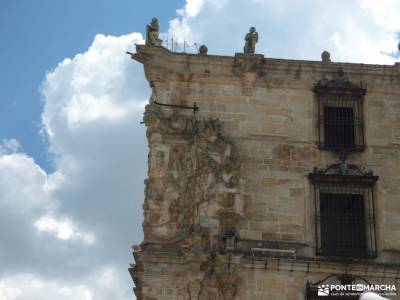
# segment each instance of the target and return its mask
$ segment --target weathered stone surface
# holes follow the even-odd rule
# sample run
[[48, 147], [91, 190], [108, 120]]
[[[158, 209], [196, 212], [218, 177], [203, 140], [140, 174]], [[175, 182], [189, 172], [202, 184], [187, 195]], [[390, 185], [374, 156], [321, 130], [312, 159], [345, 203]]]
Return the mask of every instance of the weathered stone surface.
[[[149, 145], [149, 167], [144, 206], [144, 242], [135, 252], [136, 266], [132, 268], [138, 299], [304, 299], [307, 281], [317, 282], [331, 274], [350, 273], [363, 277], [374, 283], [392, 283], [398, 278], [397, 267], [400, 263], [400, 203], [398, 199], [400, 180], [400, 73], [397, 66], [385, 66], [271, 59], [258, 54], [227, 56], [197, 55], [172, 53], [161, 47], [139, 47], [135, 58], [144, 64], [146, 76], [154, 90], [144, 117]], [[353, 153], [348, 156], [348, 163], [362, 166], [380, 176], [374, 190], [377, 249], [377, 258], [338, 263], [316, 257], [315, 214], [314, 189], [307, 176], [316, 167], [321, 168], [337, 162], [337, 155], [318, 149], [317, 109], [313, 86], [321, 78], [334, 79], [340, 67], [354, 82], [363, 81], [368, 90], [363, 103], [366, 148], [364, 152]], [[251, 249], [258, 247], [281, 249], [296, 249], [296, 259], [287, 256], [278, 259], [272, 255], [266, 259], [254, 259]], [[154, 102], [191, 107], [195, 101], [200, 109], [194, 116], [192, 110], [158, 105]]]

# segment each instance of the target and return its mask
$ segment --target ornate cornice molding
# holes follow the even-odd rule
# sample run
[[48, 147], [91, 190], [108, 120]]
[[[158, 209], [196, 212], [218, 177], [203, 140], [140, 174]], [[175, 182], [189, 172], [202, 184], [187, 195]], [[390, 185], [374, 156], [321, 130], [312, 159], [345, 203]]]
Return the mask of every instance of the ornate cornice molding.
[[342, 68], [339, 68], [335, 76], [331, 81], [325, 78], [319, 81], [314, 87], [314, 91], [317, 95], [332, 94], [345, 94], [357, 96], [361, 96], [365, 95], [366, 91], [361, 81], [358, 85], [350, 82], [348, 78], [345, 74]]

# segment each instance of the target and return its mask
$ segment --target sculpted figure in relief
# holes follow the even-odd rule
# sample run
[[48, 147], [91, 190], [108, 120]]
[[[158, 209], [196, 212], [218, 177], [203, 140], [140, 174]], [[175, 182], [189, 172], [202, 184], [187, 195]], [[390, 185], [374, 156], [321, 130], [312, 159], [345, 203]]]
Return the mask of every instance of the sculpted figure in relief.
[[255, 52], [255, 46], [258, 41], [258, 33], [255, 28], [256, 27], [251, 27], [249, 31], [250, 32], [246, 34], [245, 39], [244, 53], [247, 54], [254, 54]]
[[161, 39], [159, 39], [159, 32], [160, 28], [158, 20], [156, 17], [153, 17], [151, 23], [148, 24], [146, 30], [146, 38], [145, 45], [157, 46], [161, 46]]
[[[193, 232], [192, 227], [200, 205], [214, 199], [216, 190], [232, 189], [238, 185], [240, 178], [240, 169], [241, 163], [235, 152], [234, 146], [230, 139], [222, 135], [220, 122], [214, 119], [204, 120], [198, 120], [191, 117], [179, 115], [167, 115], [156, 106], [150, 105], [146, 110], [144, 118], [147, 126], [147, 134], [151, 147], [149, 178], [146, 182], [145, 215], [144, 225], [145, 241], [157, 243], [174, 243], [180, 241]], [[209, 238], [206, 233], [199, 233], [199, 244], [209, 248]], [[163, 137], [157, 140], [152, 138], [155, 135]]]

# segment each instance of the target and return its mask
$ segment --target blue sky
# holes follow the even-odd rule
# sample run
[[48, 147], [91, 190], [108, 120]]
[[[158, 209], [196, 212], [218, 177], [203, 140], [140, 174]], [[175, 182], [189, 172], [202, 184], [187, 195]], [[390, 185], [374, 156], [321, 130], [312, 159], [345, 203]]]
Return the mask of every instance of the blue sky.
[[50, 0], [29, 1], [0, 0], [0, 35], [1, 39], [0, 56], [0, 64], [2, 68], [0, 75], [1, 86], [0, 93], [1, 104], [0, 115], [0, 139], [17, 138], [21, 144], [21, 150], [33, 157], [45, 170], [52, 170], [53, 166], [51, 159], [46, 152], [43, 138], [39, 133], [41, 124], [40, 117], [43, 107], [39, 90], [46, 72], [52, 69], [66, 57], [71, 57], [86, 50], [91, 43], [95, 35], [99, 33], [118, 36], [135, 31], [144, 33], [145, 25], [153, 15], [158, 16], [162, 27], [166, 28], [169, 20], [175, 17], [175, 10], [185, 4], [183, 0], [178, 1], [174, 0], [169, 1], [85, 0], [54, 1]]
[[32, 1], [0, 0], [0, 83], [0, 300], [84, 300], [133, 299], [132, 284], [127, 268], [132, 260], [130, 247], [142, 241], [142, 207], [147, 165], [147, 144], [144, 125], [140, 124], [144, 108], [151, 93], [143, 73], [143, 66], [130, 59], [125, 51], [135, 51], [134, 43], [142, 43], [146, 25], [154, 15], [159, 18], [163, 36], [173, 36], [179, 42], [206, 44], [210, 54], [232, 55], [243, 50], [243, 38], [250, 26], [255, 26], [260, 36], [255, 52], [276, 58], [319, 60], [322, 50], [330, 50], [332, 62], [375, 63], [393, 65], [398, 57], [397, 45], [400, 28], [400, 3], [396, 0], [339, 0], [335, 1], [293, 0], [197, 0], [175, 1], [48, 0]]

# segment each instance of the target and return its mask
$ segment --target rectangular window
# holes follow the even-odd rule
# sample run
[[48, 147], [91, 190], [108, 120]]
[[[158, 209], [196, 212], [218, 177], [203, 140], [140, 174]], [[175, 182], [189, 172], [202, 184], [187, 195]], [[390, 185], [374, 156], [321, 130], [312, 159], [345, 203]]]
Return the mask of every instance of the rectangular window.
[[325, 143], [327, 147], [332, 147], [355, 148], [355, 123], [354, 112], [352, 107], [342, 107], [324, 106], [324, 129]]
[[363, 127], [363, 101], [366, 91], [361, 82], [355, 84], [349, 81], [342, 68], [339, 68], [333, 79], [329, 80], [325, 77], [314, 86], [314, 91], [316, 96], [318, 116], [317, 120], [318, 134], [318, 144], [320, 149], [334, 151], [354, 151], [363, 151], [365, 146]]
[[362, 151], [364, 148], [364, 141], [362, 109], [362, 99], [359, 97], [355, 97], [347, 95], [320, 95], [318, 98], [318, 112], [319, 110], [318, 124], [319, 148], [327, 150], [335, 150]]
[[364, 256], [367, 252], [365, 218], [364, 205], [364, 196], [361, 194], [348, 194], [330, 193], [320, 192], [320, 219], [321, 241], [321, 249], [322, 253], [335, 255], [341, 253], [345, 254], [349, 252], [352, 254]]
[[[338, 175], [330, 175], [331, 179], [335, 177], [335, 184], [323, 183], [315, 184], [315, 224], [317, 247], [317, 255], [332, 256], [361, 257], [374, 257], [376, 254], [376, 244], [374, 214], [374, 206], [372, 185], [354, 185], [350, 183], [338, 184], [342, 178]], [[321, 178], [325, 175], [317, 175]]]

